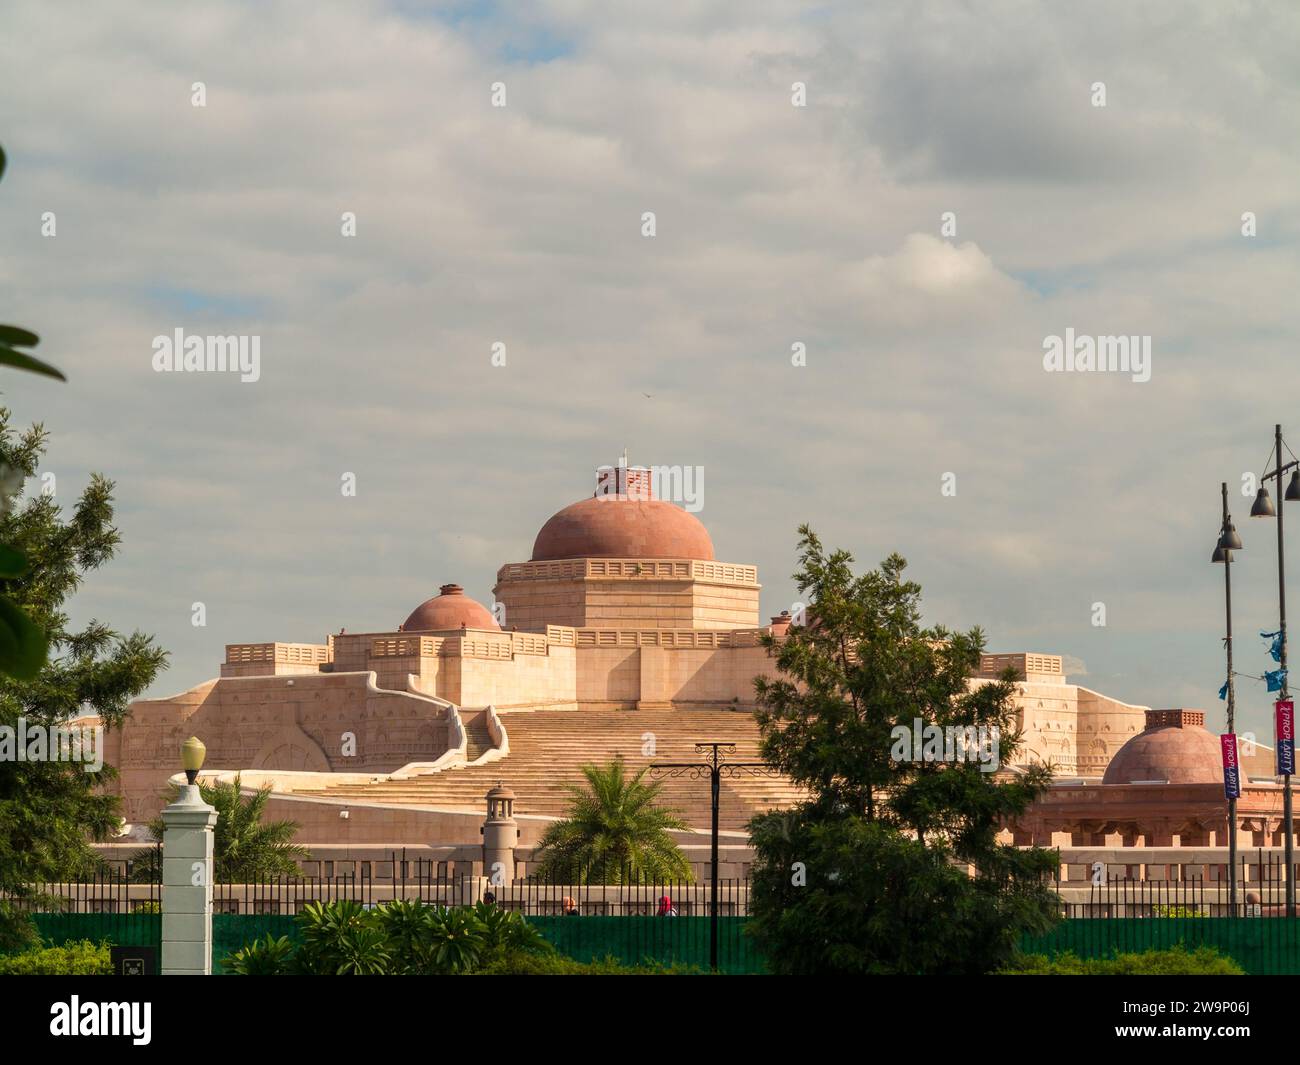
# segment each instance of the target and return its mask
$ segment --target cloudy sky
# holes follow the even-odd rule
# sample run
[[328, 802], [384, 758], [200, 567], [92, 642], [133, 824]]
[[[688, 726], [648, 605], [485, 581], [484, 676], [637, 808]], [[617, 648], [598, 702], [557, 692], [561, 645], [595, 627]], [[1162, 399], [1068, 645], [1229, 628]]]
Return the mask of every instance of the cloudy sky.
[[[628, 448], [633, 463], [703, 466], [704, 510], [720, 559], [759, 565], [765, 616], [792, 603], [795, 527], [805, 521], [867, 565], [898, 549], [925, 587], [929, 620], [987, 629], [991, 648], [1067, 654], [1080, 682], [1130, 702], [1220, 710], [1222, 570], [1209, 564], [1224, 479], [1247, 546], [1235, 568], [1239, 669], [1258, 675], [1269, 663], [1257, 631], [1276, 627], [1274, 524], [1248, 521], [1241, 475], [1263, 468], [1275, 421], [1289, 422], [1299, 450], [1300, 12], [1285, 4], [1188, 3], [704, 4], [322, 2], [70, 5], [12, 0], [0, 41], [0, 137], [11, 163], [0, 189], [0, 319], [33, 328], [69, 384], [8, 373], [3, 396], [18, 422], [45, 421], [59, 497], [70, 504], [93, 469], [117, 479], [122, 553], [79, 594], [73, 615], [155, 633], [173, 657], [154, 694], [176, 692], [214, 675], [227, 641], [322, 641], [327, 631], [389, 630], [447, 580], [488, 602], [497, 566], [528, 558], [536, 529], [558, 508], [591, 492], [594, 468]], [[153, 372], [151, 339], [175, 331], [261, 336], [261, 379]], [[1044, 372], [1043, 339], [1065, 333], [1152, 337], [1152, 378]], [[1266, 728], [1263, 685], [1239, 682], [1245, 727]], [[190, 625], [193, 602], [206, 603], [207, 627]], [[341, 235], [342, 213], [356, 213], [357, 236]], [[792, 83], [806, 84], [807, 106], [792, 106]], [[1242, 213], [1254, 212], [1258, 235], [1242, 236]]]

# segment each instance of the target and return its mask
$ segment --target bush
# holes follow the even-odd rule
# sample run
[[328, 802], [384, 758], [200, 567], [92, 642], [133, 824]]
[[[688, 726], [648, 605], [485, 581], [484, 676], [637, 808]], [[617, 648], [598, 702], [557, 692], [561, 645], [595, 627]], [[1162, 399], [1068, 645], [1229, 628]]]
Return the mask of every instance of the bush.
[[542, 976], [570, 975], [591, 976], [622, 975], [703, 975], [702, 969], [680, 965], [645, 964], [638, 966], [628, 966], [612, 957], [584, 964], [564, 955], [506, 952], [478, 971], [480, 975], [519, 975]]
[[97, 944], [87, 940], [56, 946], [50, 946], [0, 958], [0, 975], [75, 975], [112, 975], [110, 944], [106, 941]]
[[1069, 951], [1050, 958], [1045, 955], [1021, 955], [1011, 966], [999, 971], [1001, 975], [1243, 975], [1244, 971], [1233, 958], [1222, 954], [1212, 947], [1202, 946], [1192, 952], [1181, 945], [1168, 949], [1116, 954], [1112, 957], [1082, 959]]
[[350, 899], [308, 904], [298, 916], [302, 942], [297, 946], [284, 937], [277, 941], [268, 934], [264, 939], [247, 945], [223, 959], [223, 968], [234, 975], [432, 975], [476, 972], [504, 957], [544, 956], [554, 954], [554, 948], [518, 914], [479, 904], [471, 908], [432, 907], [416, 900], [397, 900], [368, 910]]
[[268, 932], [263, 939], [254, 942], [227, 956], [222, 963], [223, 968], [228, 974], [243, 975], [284, 975], [289, 973], [295, 947], [285, 935], [276, 940]]
[[295, 968], [300, 973], [310, 975], [385, 975], [395, 971], [387, 937], [379, 922], [379, 910], [368, 911], [354, 900], [339, 900], [329, 903], [308, 903], [296, 918], [302, 929], [302, 943], [294, 955]]

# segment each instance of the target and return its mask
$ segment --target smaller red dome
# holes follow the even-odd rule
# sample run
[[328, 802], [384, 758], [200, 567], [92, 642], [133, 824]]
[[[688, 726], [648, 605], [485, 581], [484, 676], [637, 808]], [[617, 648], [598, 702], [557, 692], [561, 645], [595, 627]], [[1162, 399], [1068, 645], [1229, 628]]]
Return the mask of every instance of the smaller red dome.
[[1146, 730], [1127, 741], [1114, 756], [1105, 771], [1102, 784], [1128, 784], [1136, 782], [1166, 781], [1171, 784], [1204, 783], [1222, 783], [1221, 750], [1219, 737], [1204, 729], [1204, 712], [1184, 709], [1146, 711]]
[[402, 631], [412, 632], [457, 630], [463, 627], [471, 629], [501, 630], [491, 612], [475, 600], [465, 595], [462, 587], [456, 584], [441, 585], [439, 595], [424, 602], [413, 611], [402, 626]]

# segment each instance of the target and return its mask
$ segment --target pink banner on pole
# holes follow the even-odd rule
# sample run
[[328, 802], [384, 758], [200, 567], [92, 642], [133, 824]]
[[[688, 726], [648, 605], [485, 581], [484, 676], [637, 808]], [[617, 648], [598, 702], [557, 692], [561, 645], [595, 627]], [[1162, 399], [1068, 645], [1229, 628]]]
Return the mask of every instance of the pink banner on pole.
[[1240, 772], [1238, 755], [1237, 738], [1235, 734], [1229, 733], [1221, 735], [1221, 750], [1225, 792], [1225, 796], [1230, 799], [1239, 798], [1241, 793]]

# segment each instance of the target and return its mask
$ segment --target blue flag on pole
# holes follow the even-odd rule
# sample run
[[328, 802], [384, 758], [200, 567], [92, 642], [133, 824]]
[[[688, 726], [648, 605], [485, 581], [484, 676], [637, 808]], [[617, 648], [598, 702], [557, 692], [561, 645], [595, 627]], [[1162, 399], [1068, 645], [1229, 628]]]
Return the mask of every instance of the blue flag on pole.
[[1281, 662], [1281, 655], [1282, 635], [1280, 631], [1277, 632], [1260, 632], [1262, 638], [1271, 638], [1272, 642], [1269, 648], [1269, 653], [1275, 662]]
[[1228, 688], [1228, 683], [1226, 680], [1224, 684], [1220, 689], [1217, 697], [1221, 700], [1226, 700]]
[[1286, 670], [1267, 671], [1264, 675], [1267, 685], [1267, 691], [1271, 692], [1280, 691], [1287, 674]]

